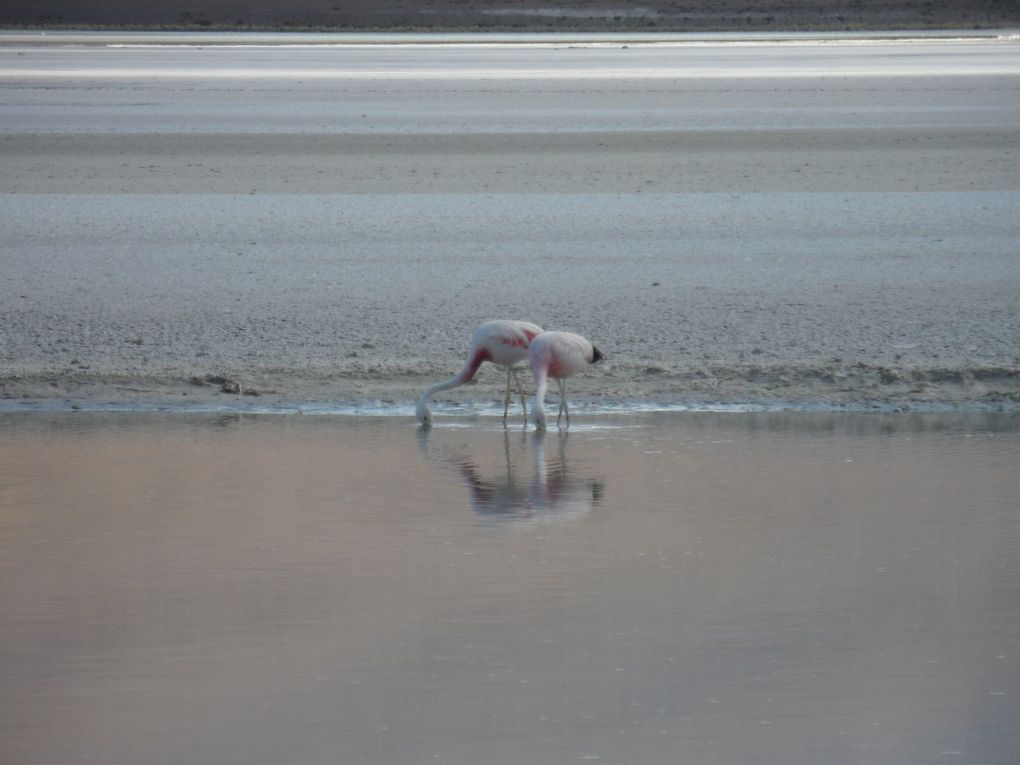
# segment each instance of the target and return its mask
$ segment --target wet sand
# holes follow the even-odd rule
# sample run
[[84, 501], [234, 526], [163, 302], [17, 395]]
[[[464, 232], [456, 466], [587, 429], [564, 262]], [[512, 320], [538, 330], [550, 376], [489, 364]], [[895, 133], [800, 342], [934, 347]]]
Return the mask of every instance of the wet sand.
[[[488, 318], [515, 317], [588, 335], [610, 360], [572, 388], [592, 402], [791, 403], [809, 406], [1015, 406], [1020, 394], [1020, 263], [1015, 244], [1020, 236], [1020, 44], [1007, 39], [890, 40], [618, 45], [195, 47], [35, 46], [17, 38], [0, 45], [0, 162], [5, 194], [1, 196], [0, 391], [7, 409], [24, 401], [149, 406], [244, 405], [247, 400], [221, 389], [258, 394], [260, 402], [322, 401], [408, 405], [427, 384], [460, 368], [470, 328]], [[499, 374], [483, 371], [479, 385], [450, 393], [448, 403], [485, 405], [498, 395]]]
[[1020, 650], [1017, 488], [1020, 430], [1015, 415], [742, 415], [580, 417], [569, 434], [508, 431], [479, 422], [441, 422], [427, 437], [403, 419], [316, 416], [66, 415], [0, 415], [0, 761], [52, 765], [85, 761], [111, 764], [367, 763], [674, 762], [899, 765], [938, 762], [1004, 765], [1020, 747]]

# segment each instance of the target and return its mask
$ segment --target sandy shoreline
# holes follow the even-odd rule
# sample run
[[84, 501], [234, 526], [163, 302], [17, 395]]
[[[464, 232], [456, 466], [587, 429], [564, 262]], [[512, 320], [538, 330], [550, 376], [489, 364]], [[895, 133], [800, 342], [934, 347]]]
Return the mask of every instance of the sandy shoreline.
[[[459, 369], [472, 326], [489, 318], [519, 318], [588, 335], [610, 358], [570, 388], [590, 402], [791, 403], [809, 406], [1016, 407], [1020, 401], [1020, 267], [1015, 246], [1020, 233], [1020, 88], [1014, 43], [943, 49], [934, 43], [913, 44], [898, 58], [868, 47], [832, 54], [833, 77], [784, 75], [804, 54], [762, 47], [753, 79], [685, 76], [674, 54], [657, 51], [515, 51], [498, 65], [531, 72], [577, 54], [591, 67], [612, 66], [620, 79], [578, 81], [567, 76], [500, 80], [459, 70], [475, 65], [468, 54], [440, 52], [413, 81], [331, 78], [304, 81], [301, 72], [330, 65], [331, 52], [159, 52], [176, 75], [136, 78], [123, 56], [151, 65], [146, 52], [91, 52], [90, 61], [124, 70], [97, 80], [75, 75], [79, 51], [0, 49], [0, 164], [5, 194], [0, 197], [0, 394], [5, 402], [126, 403], [381, 401], [406, 406], [428, 384]], [[493, 370], [443, 400], [487, 407], [498, 395], [501, 377]], [[277, 78], [217, 78], [215, 71], [249, 55], [264, 69], [281, 56]], [[20, 51], [71, 76], [19, 77]], [[719, 60], [714, 49], [684, 52], [694, 66]], [[950, 72], [926, 75], [919, 56], [930, 56]], [[850, 62], [875, 74], [839, 74]], [[1000, 73], [979, 74], [989, 55]], [[357, 65], [373, 67], [374, 51]]]
[[[655, 372], [626, 376], [616, 371], [574, 380], [568, 390], [574, 415], [655, 411], [789, 411], [1020, 411], [1017, 372], [1011, 369], [899, 371], [861, 366], [818, 369], [708, 367], [681, 376]], [[313, 378], [299, 372], [219, 374], [209, 374], [189, 379], [59, 372], [11, 376], [0, 381], [0, 413], [40, 411], [193, 411], [316, 412], [412, 416], [414, 399], [437, 377], [424, 375], [383, 381], [334, 375]], [[474, 384], [437, 398], [432, 407], [439, 416], [500, 416], [504, 376], [491, 368], [480, 373]], [[529, 380], [525, 385], [530, 395], [533, 389]], [[519, 405], [511, 418], [519, 419]]]

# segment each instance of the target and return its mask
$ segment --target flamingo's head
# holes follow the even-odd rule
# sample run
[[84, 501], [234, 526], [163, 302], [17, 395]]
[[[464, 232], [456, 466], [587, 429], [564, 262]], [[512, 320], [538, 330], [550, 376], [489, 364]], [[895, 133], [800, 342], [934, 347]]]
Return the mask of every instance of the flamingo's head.
[[536, 400], [533, 406], [533, 422], [537, 431], [544, 431], [547, 426], [547, 420], [545, 411], [541, 401]]
[[593, 346], [593, 354], [592, 359], [590, 363], [593, 364], [605, 359], [604, 355], [598, 348]]
[[431, 427], [432, 423], [432, 414], [428, 406], [424, 401], [420, 401], [416, 407], [416, 417], [423, 427]]

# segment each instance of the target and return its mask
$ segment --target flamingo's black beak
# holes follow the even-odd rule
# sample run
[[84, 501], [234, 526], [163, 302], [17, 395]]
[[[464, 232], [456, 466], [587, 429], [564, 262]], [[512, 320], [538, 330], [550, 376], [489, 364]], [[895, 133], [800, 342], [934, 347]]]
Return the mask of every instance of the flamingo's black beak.
[[594, 364], [602, 360], [606, 357], [599, 351], [599, 349], [593, 346], [593, 355], [591, 363]]

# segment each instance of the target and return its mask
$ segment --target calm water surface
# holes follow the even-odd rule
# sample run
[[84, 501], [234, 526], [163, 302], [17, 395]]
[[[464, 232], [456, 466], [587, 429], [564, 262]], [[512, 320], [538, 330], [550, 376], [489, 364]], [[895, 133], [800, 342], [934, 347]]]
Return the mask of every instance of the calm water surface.
[[403, 419], [317, 416], [39, 413], [0, 417], [0, 762], [47, 764], [475, 763], [977, 763], [1020, 762], [1020, 419], [1007, 415], [692, 414], [593, 418], [544, 438], [482, 420], [446, 420], [426, 437]]

